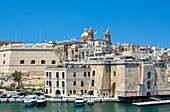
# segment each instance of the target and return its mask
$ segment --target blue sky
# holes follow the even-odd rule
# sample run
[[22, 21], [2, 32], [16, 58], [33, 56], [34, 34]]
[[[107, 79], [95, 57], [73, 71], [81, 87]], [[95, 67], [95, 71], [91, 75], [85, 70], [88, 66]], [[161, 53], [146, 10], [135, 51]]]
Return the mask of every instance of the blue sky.
[[99, 32], [96, 37], [104, 36], [103, 35], [107, 27], [110, 29], [112, 42], [114, 45], [118, 42], [123, 43], [130, 43], [152, 45], [163, 47], [170, 47], [170, 7], [170, 0], [87, 0], [83, 1], [79, 0], [0, 0], [0, 40], [15, 40], [15, 31], [17, 28], [17, 40], [26, 43], [38, 43], [40, 40], [39, 36], [41, 28], [41, 40], [68, 40], [74, 37], [77, 39], [80, 39], [80, 35], [82, 34], [85, 27], [89, 28], [91, 24], [94, 30]]

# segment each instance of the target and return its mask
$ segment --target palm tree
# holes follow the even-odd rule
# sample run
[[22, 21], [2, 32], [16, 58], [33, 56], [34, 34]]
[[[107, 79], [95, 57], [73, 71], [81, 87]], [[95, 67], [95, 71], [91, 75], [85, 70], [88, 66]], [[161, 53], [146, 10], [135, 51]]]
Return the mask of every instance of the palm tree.
[[17, 69], [15, 72], [11, 74], [12, 77], [14, 82], [17, 82], [18, 84], [19, 89], [23, 86], [22, 83], [22, 79], [23, 73], [21, 71], [17, 71]]

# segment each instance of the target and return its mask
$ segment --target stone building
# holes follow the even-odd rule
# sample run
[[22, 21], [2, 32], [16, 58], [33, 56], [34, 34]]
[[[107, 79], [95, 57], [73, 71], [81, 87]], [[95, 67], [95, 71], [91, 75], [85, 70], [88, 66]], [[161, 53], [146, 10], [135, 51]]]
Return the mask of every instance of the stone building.
[[14, 44], [22, 44], [22, 42], [14, 41], [1, 40], [0, 41], [0, 46], [3, 46], [5, 43], [5, 45]]
[[83, 32], [80, 38], [80, 42], [86, 42], [90, 44], [92, 47], [93, 45], [94, 47], [95, 43], [99, 43], [94, 41], [99, 41], [103, 43], [105, 45], [112, 45], [111, 38], [111, 34], [108, 28], [107, 29], [105, 33], [105, 38], [103, 41], [102, 38], [98, 39], [96, 39], [94, 38], [95, 32], [94, 33], [93, 29], [91, 25], [88, 31], [88, 33], [86, 27], [84, 30], [84, 34]]
[[[11, 44], [7, 45], [5, 44], [1, 46], [0, 47], [0, 75], [8, 77], [9, 76], [10, 78], [10, 74], [14, 72], [15, 70], [20, 71], [25, 74], [24, 75], [24, 76], [26, 79], [24, 83], [24, 84], [29, 85], [39, 85], [43, 86], [44, 76], [44, 71], [47, 65], [55, 65], [57, 61], [57, 57], [54, 52], [53, 45], [54, 44], [47, 43], [43, 43], [41, 44]], [[6, 85], [10, 85], [12, 83], [10, 82]], [[8, 83], [7, 81], [6, 83]], [[40, 81], [37, 81], [38, 80]]]
[[96, 38], [94, 38], [95, 32], [94, 32], [92, 27], [90, 26], [89, 30], [87, 31], [86, 27], [84, 30], [84, 34], [83, 32], [80, 38], [80, 42], [73, 43], [72, 45], [66, 47], [68, 48], [67, 53], [68, 51], [67, 59], [73, 61], [86, 61], [89, 57], [98, 56], [104, 56], [109, 54], [113, 51], [112, 50], [111, 44], [112, 46], [111, 39], [111, 35], [109, 29], [107, 29], [105, 33], [105, 37], [103, 40], [101, 36], [100, 39]]
[[[63, 96], [71, 95], [70, 89], [77, 92], [81, 92], [85, 95], [89, 95], [90, 94], [86, 91], [91, 91], [93, 95], [98, 96], [113, 96], [114, 98], [118, 98], [118, 96], [137, 96], [156, 95], [160, 95], [169, 94], [170, 92], [170, 88], [165, 70], [165, 63], [161, 62], [147, 63], [149, 62], [142, 62], [131, 60], [120, 60], [112, 61], [104, 60], [106, 61], [98, 60], [96, 61], [92, 61], [84, 63], [84, 65], [88, 68], [74, 68], [70, 69], [67, 65], [63, 68], [58, 67], [50, 68], [46, 68], [46, 72], [51, 72], [53, 79], [47, 78], [46, 81], [51, 81], [51, 86], [47, 85], [44, 87], [48, 90], [48, 94], [55, 96], [57, 92], [56, 84], [57, 78], [55, 78], [56, 76], [56, 72], [62, 71], [65, 75], [64, 84], [65, 82], [65, 92], [59, 95], [65, 95]], [[87, 82], [91, 82], [89, 81], [93, 80], [93, 86], [89, 86], [92, 84], [90, 83], [86, 83], [85, 87], [81, 88], [80, 83], [81, 85], [81, 81]], [[90, 73], [90, 78], [84, 77], [84, 73], [85, 71]], [[74, 81], [76, 81], [79, 83], [74, 89], [73, 87]], [[82, 64], [77, 62], [77, 63], [72, 66], [78, 66], [82, 65]], [[59, 79], [59, 83], [60, 83], [64, 80]], [[76, 73], [76, 79], [74, 76], [75, 71]], [[50, 86], [51, 88], [51, 92], [49, 92]], [[59, 91], [63, 91], [60, 88]]]
[[90, 90], [90, 81], [92, 81], [92, 86], [94, 86], [94, 79], [93, 79], [95, 75], [94, 71], [92, 76], [91, 74], [91, 71], [89, 66], [83, 65], [74, 65], [70, 64], [70, 65], [65, 64], [67, 65], [49, 66], [48, 66], [45, 72], [46, 77], [45, 82], [45, 89], [46, 93], [53, 95], [53, 96], [58, 95], [66, 96], [77, 95], [78, 92], [82, 92], [82, 94], [89, 94]]

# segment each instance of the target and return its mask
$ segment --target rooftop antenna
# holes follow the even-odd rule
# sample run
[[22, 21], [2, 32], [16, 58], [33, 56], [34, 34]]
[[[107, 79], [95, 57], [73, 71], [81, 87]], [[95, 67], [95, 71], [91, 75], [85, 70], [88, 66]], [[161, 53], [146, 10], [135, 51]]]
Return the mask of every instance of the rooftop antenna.
[[42, 36], [41, 32], [41, 28], [40, 27], [39, 34], [39, 41], [41, 44], [42, 39], [41, 41]]
[[15, 38], [14, 42], [16, 43], [17, 41], [17, 26], [15, 29]]

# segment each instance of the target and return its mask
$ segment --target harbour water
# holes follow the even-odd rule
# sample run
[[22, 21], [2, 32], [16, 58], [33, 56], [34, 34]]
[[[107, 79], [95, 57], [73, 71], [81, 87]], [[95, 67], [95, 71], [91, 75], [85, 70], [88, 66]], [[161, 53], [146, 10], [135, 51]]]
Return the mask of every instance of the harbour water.
[[29, 107], [25, 107], [23, 103], [0, 103], [0, 112], [168, 112], [170, 111], [170, 107], [169, 104], [163, 105], [149, 106], [141, 107], [133, 106], [132, 104], [116, 103], [96, 103], [92, 106], [88, 106], [87, 103], [85, 106], [81, 107], [77, 107], [73, 104], [75, 103], [48, 103], [47, 106], [43, 107], [35, 107], [37, 106]]

